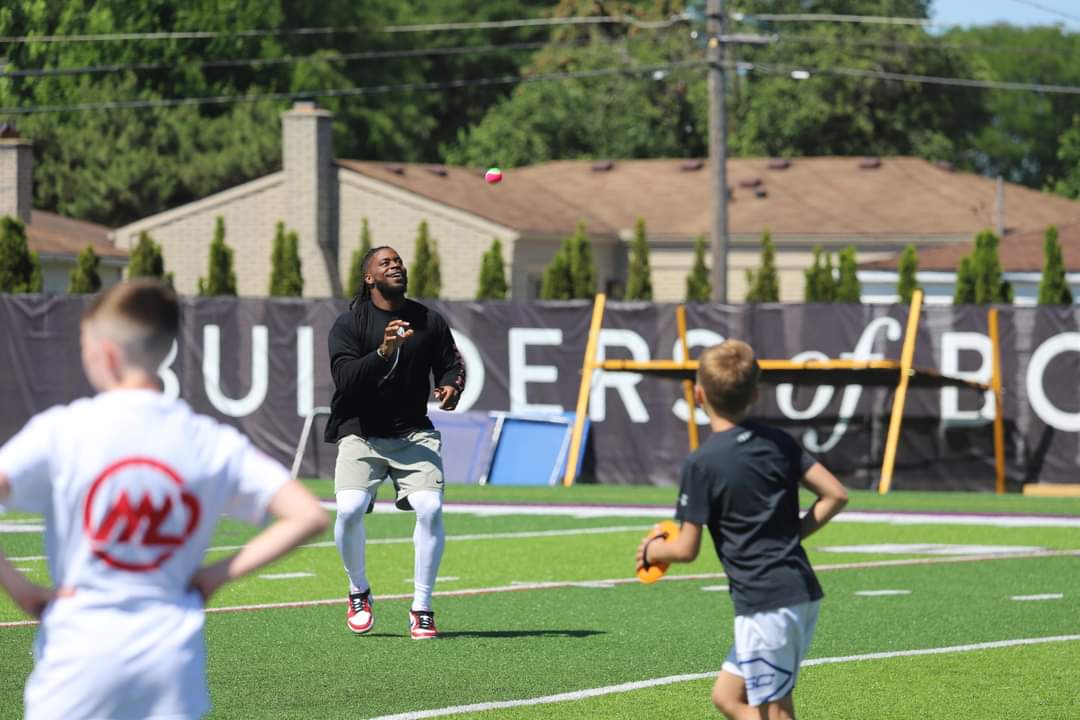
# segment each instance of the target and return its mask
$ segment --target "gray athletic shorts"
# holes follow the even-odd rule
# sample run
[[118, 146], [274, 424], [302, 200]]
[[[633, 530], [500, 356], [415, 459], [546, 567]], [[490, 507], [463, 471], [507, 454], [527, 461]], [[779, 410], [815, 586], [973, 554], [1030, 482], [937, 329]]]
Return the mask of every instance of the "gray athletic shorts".
[[435, 430], [418, 430], [401, 437], [376, 437], [364, 438], [349, 434], [337, 442], [338, 451], [335, 468], [335, 492], [346, 490], [360, 490], [376, 492], [378, 487], [389, 477], [396, 489], [396, 504], [399, 509], [409, 510], [408, 495], [419, 490], [443, 491], [444, 481], [441, 453], [441, 434]]

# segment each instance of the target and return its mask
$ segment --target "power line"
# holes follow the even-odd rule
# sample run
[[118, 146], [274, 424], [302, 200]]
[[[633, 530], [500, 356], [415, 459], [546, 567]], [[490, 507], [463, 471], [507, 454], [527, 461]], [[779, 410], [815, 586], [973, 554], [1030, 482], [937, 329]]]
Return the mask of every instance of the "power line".
[[732, 17], [735, 21], [792, 22], [819, 22], [869, 24], [902, 25], [928, 27], [944, 27], [922, 18], [875, 16], [836, 14], [808, 13], [796, 14], [764, 14], [734, 13]]
[[298, 100], [316, 98], [350, 97], [408, 92], [428, 91], [573, 79], [582, 79], [623, 75], [654, 75], [680, 69], [701, 67], [706, 63], [697, 60], [658, 65], [631, 67], [623, 67], [541, 74], [530, 76], [507, 76], [461, 80], [390, 84], [323, 90], [313, 90], [259, 94], [96, 102], [55, 105], [0, 108], [0, 115], [29, 115], [33, 114], [103, 110], [167, 108], [192, 105], [216, 105], [268, 101]]
[[[330, 55], [288, 55], [277, 58], [254, 58], [208, 61], [185, 63], [184, 67], [204, 69], [238, 67], [259, 67], [297, 64], [307, 61], [321, 61], [336, 63], [369, 60], [451, 56], [541, 49], [545, 47], [579, 47], [588, 43], [555, 43], [548, 41], [528, 42], [471, 46], [459, 46], [345, 53]], [[830, 38], [782, 33], [769, 36], [768, 40], [774, 44], [782, 44], [829, 45], [897, 49], [953, 50], [971, 52], [996, 52], [1039, 55], [1062, 55], [1062, 51], [1052, 48], [964, 43], [873, 40], [852, 38]], [[40, 68], [28, 68], [16, 70], [0, 70], [0, 78], [50, 77], [113, 73], [129, 71], [151, 71], [176, 69], [177, 63], [151, 63], [147, 62], [74, 67]]]
[[0, 36], [0, 44], [101, 42], [200, 39], [283, 36], [308, 36], [341, 34], [386, 33], [391, 34], [493, 29], [504, 29], [577, 25], [626, 25], [643, 29], [664, 29], [688, 20], [687, 16], [676, 15], [662, 21], [645, 21], [626, 15], [610, 16], [580, 16], [557, 18], [541, 18], [487, 21], [416, 24], [378, 27], [358, 26], [260, 29], [220, 31], [191, 31], [93, 34]]
[[498, 29], [541, 26], [561, 25], [622, 24], [644, 29], [664, 29], [686, 21], [688, 17], [684, 15], [674, 15], [665, 20], [653, 21], [644, 21], [628, 15], [619, 16], [581, 16], [561, 18], [544, 18], [524, 20], [465, 22], [395, 26], [384, 28], [382, 32], [402, 33], [467, 30], [474, 29]]
[[974, 43], [962, 43], [877, 40], [852, 38], [822, 37], [807, 35], [790, 35], [786, 33], [781, 33], [774, 36], [777, 43], [782, 44], [789, 42], [799, 44], [820, 45], [825, 44], [829, 45], [896, 49], [954, 50], [963, 52], [1012, 53], [1021, 54], [1066, 56], [1071, 54], [1058, 49], [1043, 47], [1019, 47], [1008, 45], [997, 45]]
[[1076, 22], [1080, 22], [1080, 17], [1069, 14], [1061, 10], [1047, 6], [1032, 0], [1013, 0], [1013, 2], [1038, 9], [1051, 14]]
[[756, 63], [740, 63], [742, 68], [773, 74], [777, 71], [792, 74], [795, 79], [804, 80], [816, 74], [821, 75], [844, 76], [898, 81], [946, 86], [1055, 94], [1080, 94], [1080, 86], [986, 80], [921, 75], [852, 68], [815, 68], [787, 65], [767, 65]]
[[[496, 44], [476, 46], [460, 46], [347, 53], [330, 55], [283, 56], [278, 58], [253, 58], [196, 62], [183, 64], [185, 68], [208, 68], [255, 67], [296, 64], [307, 61], [346, 62], [362, 60], [449, 56], [471, 54], [482, 54], [503, 51], [533, 50], [554, 45], [549, 42], [524, 42], [522, 43]], [[112, 73], [129, 71], [143, 71], [177, 69], [177, 63], [130, 63], [78, 67], [34, 68], [6, 71], [0, 69], [0, 77], [46, 77]], [[573, 46], [569, 43], [561, 45]]]
[[[217, 105], [253, 102], [360, 96], [519, 84], [535, 82], [606, 77], [621, 75], [643, 76], [705, 66], [707, 62], [695, 60], [658, 65], [609, 68], [541, 74], [530, 76], [507, 76], [459, 80], [377, 85], [323, 90], [311, 90], [273, 93], [79, 103], [59, 105], [16, 107], [0, 107], [0, 115], [22, 115], [103, 110], [167, 108], [194, 105]], [[748, 70], [769, 74], [790, 74], [797, 79], [804, 80], [816, 75], [854, 77], [955, 87], [1055, 94], [1080, 94], [1080, 86], [986, 80], [922, 75], [852, 68], [816, 68], [793, 65], [778, 65], [738, 61], [722, 64], [727, 69]]]

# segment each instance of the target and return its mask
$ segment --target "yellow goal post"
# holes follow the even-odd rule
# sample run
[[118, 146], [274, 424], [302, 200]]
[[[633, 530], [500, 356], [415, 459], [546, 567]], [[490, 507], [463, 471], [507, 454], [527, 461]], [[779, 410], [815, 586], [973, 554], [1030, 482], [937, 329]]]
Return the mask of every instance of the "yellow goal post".
[[[993, 438], [995, 465], [995, 489], [998, 494], [1005, 493], [1004, 426], [998, 309], [990, 308], [988, 319], [992, 353], [992, 376], [989, 384], [946, 375], [934, 369], [915, 367], [914, 362], [916, 341], [923, 300], [923, 291], [915, 290], [910, 304], [900, 358], [895, 360], [813, 360], [759, 359], [763, 383], [854, 384], [893, 387], [894, 393], [878, 489], [883, 495], [891, 490], [899, 443], [904, 408], [909, 387], [959, 387], [992, 392], [994, 403]], [[633, 372], [681, 381], [686, 402], [694, 408], [693, 385], [699, 362], [691, 359], [688, 350], [685, 305], [676, 306], [676, 321], [684, 360], [653, 360], [643, 361], [612, 359], [597, 360], [598, 348], [606, 301], [605, 294], [598, 294], [595, 299], [582, 368], [580, 385], [571, 437], [569, 458], [579, 457], [594, 372]], [[689, 446], [693, 451], [698, 446], [698, 429], [693, 412], [689, 412], [687, 423]], [[572, 486], [576, 480], [577, 464], [569, 461], [562, 481], [565, 486]]]

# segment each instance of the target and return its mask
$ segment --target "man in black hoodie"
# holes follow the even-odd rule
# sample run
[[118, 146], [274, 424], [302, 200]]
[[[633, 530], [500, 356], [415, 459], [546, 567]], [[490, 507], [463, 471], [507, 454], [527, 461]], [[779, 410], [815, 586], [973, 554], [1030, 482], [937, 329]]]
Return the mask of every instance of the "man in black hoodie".
[[408, 275], [399, 254], [388, 246], [373, 248], [362, 260], [363, 285], [347, 311], [339, 316], [331, 329], [328, 342], [332, 376], [335, 386], [325, 438], [339, 447], [334, 475], [337, 509], [335, 540], [350, 582], [347, 627], [357, 635], [367, 633], [374, 624], [371, 589], [366, 577], [364, 515], [372, 509], [378, 486], [388, 477], [395, 484], [397, 508], [416, 511], [414, 585], [414, 598], [408, 618], [412, 639], [437, 638], [431, 599], [445, 540], [442, 518], [443, 479], [440, 436], [427, 416], [428, 393], [434, 377], [434, 395], [443, 410], [454, 410], [465, 384], [465, 367], [444, 317], [405, 296]]

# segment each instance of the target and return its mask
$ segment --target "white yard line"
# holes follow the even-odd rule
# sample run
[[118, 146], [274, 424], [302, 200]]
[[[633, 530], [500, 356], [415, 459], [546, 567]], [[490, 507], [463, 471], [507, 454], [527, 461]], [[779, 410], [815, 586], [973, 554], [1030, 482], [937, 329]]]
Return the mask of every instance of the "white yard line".
[[[1080, 550], [1049, 550], [1023, 554], [970, 556], [966, 557], [938, 557], [827, 564], [814, 567], [817, 572], [904, 566], [913, 566], [1071, 556], [1080, 557]], [[576, 587], [591, 588], [635, 584], [639, 582], [634, 576], [607, 579], [534, 582], [513, 582], [507, 585], [444, 591], [437, 591], [433, 594], [438, 597], [463, 597], [535, 590], [562, 589]], [[343, 604], [347, 601], [340, 597], [324, 599], [217, 607], [207, 608], [206, 613], [244, 612], [261, 610], [312, 607]], [[726, 577], [723, 572], [665, 576], [660, 582], [672, 582], [722, 579]], [[0, 622], [0, 629], [32, 626], [37, 625], [37, 621]], [[389, 595], [376, 595], [377, 599], [387, 601], [412, 599], [413, 593], [404, 593]]]
[[821, 552], [841, 554], [924, 555], [936, 555], [947, 556], [981, 554], [1007, 554], [1026, 553], [1046, 549], [1039, 546], [1022, 546], [971, 544], [910, 543], [884, 543], [878, 544], [843, 545], [837, 546], [819, 546], [814, 549]]
[[[986, 513], [912, 512], [883, 512], [848, 510], [830, 520], [839, 523], [861, 523], [907, 525], [917, 524], [998, 527], [1061, 527], [1080, 528], [1080, 516], [1016, 515]], [[585, 519], [625, 517], [668, 519], [673, 515], [674, 505], [627, 506], [514, 503], [480, 503], [446, 502], [443, 507], [444, 513], [453, 514], [457, 513], [488, 517], [512, 515], [557, 516]], [[392, 501], [376, 502], [376, 512], [397, 512]], [[336, 506], [332, 501], [324, 501], [323, 506], [333, 511]]]
[[[1027, 515], [973, 515], [941, 513], [899, 513], [846, 511], [829, 521], [835, 523], [852, 523], [910, 525], [921, 524], [1019, 528], [1024, 527], [1053, 527], [1080, 528], [1080, 517]], [[635, 517], [654, 519], [669, 519], [673, 514], [670, 506], [612, 506], [457, 503], [446, 503], [443, 512], [490, 516], [519, 515], [569, 517], [580, 519]], [[557, 530], [467, 534], [448, 536], [446, 540], [461, 541], [565, 536], [647, 530], [646, 526], [625, 526]], [[371, 545], [412, 543], [412, 537], [367, 540]], [[392, 502], [376, 502], [376, 513], [397, 512]], [[14, 562], [45, 561], [44, 555], [8, 558]], [[239, 544], [210, 547], [207, 552], [238, 550]], [[334, 543], [328, 541], [301, 546], [305, 548], [333, 547]], [[333, 502], [324, 500], [323, 505], [331, 510], [337, 509]]]
[[39, 521], [32, 523], [25, 521], [8, 521], [6, 522], [0, 522], [0, 533], [40, 533], [44, 531], [44, 525]]
[[960, 513], [896, 513], [851, 511], [841, 513], [829, 522], [850, 523], [884, 523], [896, 525], [956, 525], [1007, 528], [1055, 527], [1062, 528], [1080, 528], [1080, 517], [1072, 516], [1006, 515], [968, 515]]
[[[550, 530], [460, 534], [447, 536], [446, 541], [482, 541], [512, 539], [518, 539], [608, 534], [627, 532], [645, 532], [652, 526], [646, 525], [621, 525], [587, 528], [573, 528]], [[388, 545], [413, 544], [413, 537], [367, 539], [366, 545]], [[336, 547], [332, 540], [301, 545], [299, 549], [327, 548]], [[208, 548], [207, 552], [219, 552], [239, 550], [243, 545], [223, 545]], [[46, 556], [9, 557], [10, 562], [46, 561]]]
[[1045, 594], [1018, 596], [1012, 596], [1011, 599], [1015, 601], [1032, 601], [1055, 600], [1064, 599], [1064, 593], [1047, 593]]
[[[417, 720], [454, 715], [583, 700], [589, 698], [630, 692], [654, 687], [715, 678], [716, 671], [677, 675], [624, 683], [615, 685], [518, 700], [478, 703], [380, 716], [370, 720]], [[929, 655], [962, 653], [1048, 643], [1078, 641], [1080, 634], [1060, 636], [1006, 640], [954, 646], [810, 659], [803, 662], [800, 667]]]

